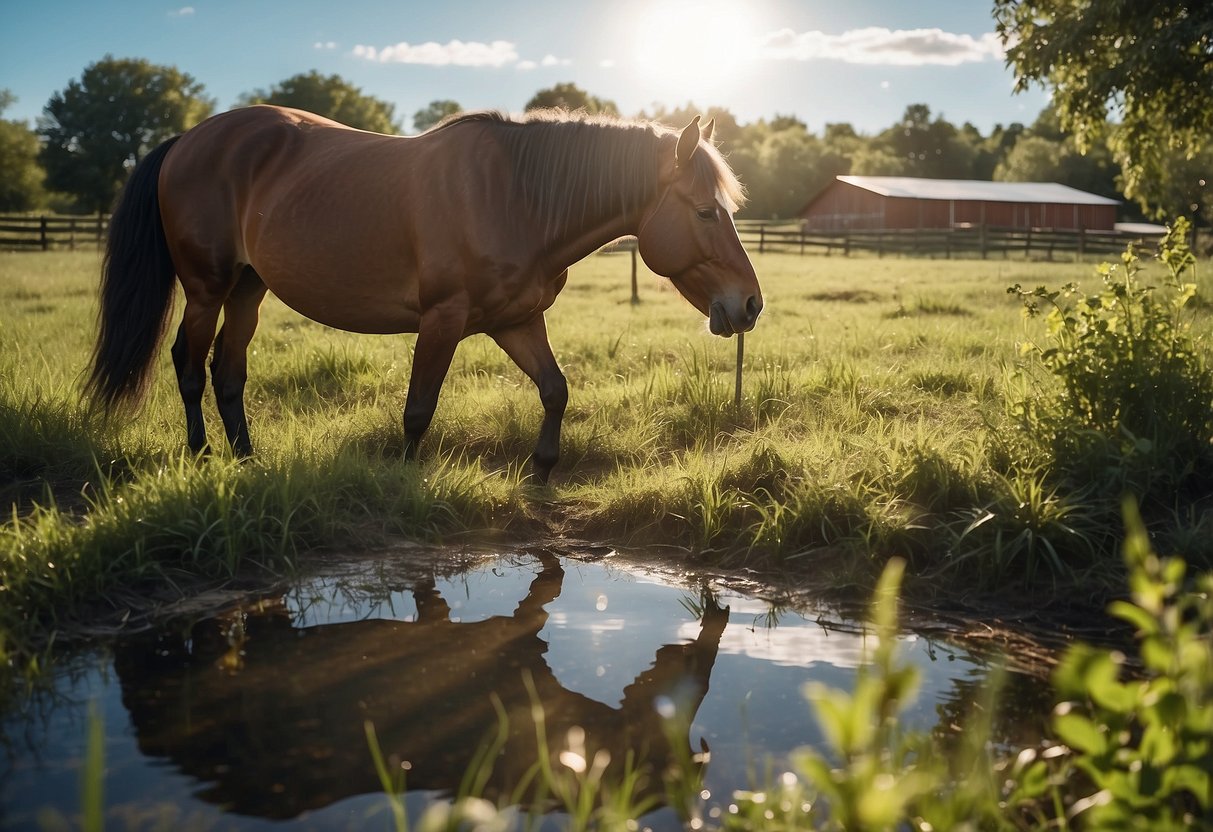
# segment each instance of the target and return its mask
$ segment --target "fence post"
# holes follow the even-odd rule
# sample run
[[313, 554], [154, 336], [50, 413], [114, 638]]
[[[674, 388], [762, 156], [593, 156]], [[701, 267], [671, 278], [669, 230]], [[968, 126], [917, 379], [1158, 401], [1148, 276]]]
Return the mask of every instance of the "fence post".
[[800, 231], [800, 254], [802, 257], [805, 253], [805, 246], [806, 242], [805, 237], [805, 232], [803, 228]]
[[1031, 260], [1032, 236], [1032, 227], [1028, 226], [1025, 241], [1025, 260]]
[[631, 302], [633, 305], [641, 303], [638, 293], [637, 262], [638, 239], [631, 248]]
[[849, 257], [851, 248], [851, 236], [848, 229], [844, 234], [843, 251], [844, 257]]
[[987, 228], [984, 222], [979, 225], [979, 240], [981, 253], [981, 257], [984, 261], [988, 256], [988, 245]]
[[69, 251], [75, 251], [76, 245], [76, 220], [74, 217], [69, 220]]
[[98, 249], [100, 249], [102, 245], [102, 240], [103, 236], [102, 232], [103, 218], [103, 212], [98, 211], [96, 222], [96, 244]]
[[43, 251], [48, 251], [49, 249], [48, 224], [46, 216], [41, 216], [39, 225], [40, 229], [40, 243]]
[[1086, 232], [1085, 227], [1080, 227], [1078, 233], [1077, 259], [1080, 263], [1084, 258], [1085, 254]]
[[759, 243], [759, 254], [763, 254], [765, 246], [765, 227], [760, 225], [759, 230], [759, 234], [760, 238]]

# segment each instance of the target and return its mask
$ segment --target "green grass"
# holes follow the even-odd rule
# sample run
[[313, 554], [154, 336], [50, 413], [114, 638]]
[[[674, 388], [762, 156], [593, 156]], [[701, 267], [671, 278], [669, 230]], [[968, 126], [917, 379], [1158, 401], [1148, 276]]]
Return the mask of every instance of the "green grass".
[[[247, 397], [256, 458], [238, 465], [221, 454], [199, 463], [183, 454], [184, 426], [167, 348], [163, 349], [151, 394], [137, 415], [105, 422], [90, 418], [80, 402], [80, 381], [91, 349], [98, 256], [92, 253], [0, 254], [0, 497], [8, 515], [0, 533], [0, 644], [21, 652], [32, 638], [106, 608], [123, 587], [179, 581], [181, 575], [224, 576], [252, 566], [284, 570], [310, 549], [338, 541], [370, 546], [387, 533], [434, 539], [469, 530], [528, 537], [563, 534], [625, 545], [676, 544], [711, 562], [764, 566], [811, 575], [826, 586], [871, 589], [889, 556], [905, 557], [910, 595], [1017, 593], [1037, 604], [1051, 590], [1097, 603], [1120, 582], [1116, 509], [1049, 480], [1047, 473], [1012, 463], [1005, 448], [1007, 375], [1020, 360], [1019, 343], [1042, 332], [1039, 322], [1024, 321], [1006, 286], [1094, 282], [1092, 265], [806, 257], [773, 254], [754, 258], [767, 303], [759, 327], [747, 336], [743, 402], [733, 406], [734, 342], [710, 337], [700, 317], [665, 281], [641, 276], [641, 305], [630, 305], [628, 254], [594, 256], [575, 267], [548, 318], [551, 342], [571, 388], [560, 462], [549, 489], [532, 488], [523, 480], [542, 414], [535, 388], [486, 336], [460, 344], [417, 466], [402, 463], [401, 414], [415, 336], [366, 336], [325, 329], [268, 298], [251, 352]], [[1188, 502], [1151, 521], [1196, 565], [1208, 562], [1208, 510]], [[205, 407], [212, 441], [221, 440], [220, 422], [210, 400]], [[1209, 335], [1208, 311], [1201, 311], [1197, 331]]]

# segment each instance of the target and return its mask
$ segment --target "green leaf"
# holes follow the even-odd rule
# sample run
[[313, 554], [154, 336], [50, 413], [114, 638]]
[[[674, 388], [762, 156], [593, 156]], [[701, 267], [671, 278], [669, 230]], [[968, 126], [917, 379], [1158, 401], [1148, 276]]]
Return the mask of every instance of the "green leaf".
[[1128, 622], [1135, 627], [1139, 638], [1143, 635], [1152, 634], [1158, 632], [1158, 622], [1156, 618], [1144, 609], [1129, 602], [1117, 600], [1111, 603], [1108, 610], [1109, 614]]
[[1108, 739], [1091, 720], [1084, 716], [1075, 712], [1070, 712], [1053, 717], [1053, 728], [1059, 738], [1073, 749], [1100, 757], [1108, 751]]

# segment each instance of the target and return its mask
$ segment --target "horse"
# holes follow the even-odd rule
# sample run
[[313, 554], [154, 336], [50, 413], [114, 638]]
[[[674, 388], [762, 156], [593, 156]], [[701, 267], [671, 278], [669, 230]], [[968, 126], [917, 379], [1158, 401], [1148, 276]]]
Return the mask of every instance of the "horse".
[[362, 333], [418, 333], [403, 414], [406, 459], [414, 459], [459, 341], [473, 334], [489, 335], [538, 388], [544, 414], [532, 459], [532, 477], [545, 484], [559, 457], [559, 438], [569, 390], [548, 341], [544, 314], [564, 286], [571, 265], [616, 239], [633, 234], [647, 267], [667, 279], [707, 320], [711, 333], [725, 337], [752, 330], [764, 305], [759, 284], [731, 217], [745, 198], [741, 185], [711, 140], [714, 125], [696, 117], [679, 132], [651, 123], [556, 112], [536, 112], [515, 118], [495, 111], [455, 115], [417, 137], [391, 136], [358, 130], [301, 110], [259, 104], [216, 115], [155, 147], [135, 166], [112, 212], [102, 267], [98, 332], [85, 389], [94, 405], [107, 413], [140, 402], [169, 322], [178, 280], [186, 302], [171, 353], [184, 410], [188, 448], [197, 455], [209, 450], [202, 409], [208, 354], [216, 405], [234, 456], [253, 453], [244, 402], [248, 348], [267, 290], [300, 314], [331, 327]]

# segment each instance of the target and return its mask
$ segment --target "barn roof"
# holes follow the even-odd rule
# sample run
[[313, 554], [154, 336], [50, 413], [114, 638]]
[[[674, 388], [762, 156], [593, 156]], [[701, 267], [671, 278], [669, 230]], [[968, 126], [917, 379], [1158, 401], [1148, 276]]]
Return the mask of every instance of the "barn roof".
[[1005, 202], [1041, 204], [1050, 203], [1089, 205], [1119, 205], [1118, 201], [1089, 193], [1057, 183], [998, 182], [969, 180], [950, 180], [908, 177], [839, 175], [836, 180], [888, 197], [931, 200]]

